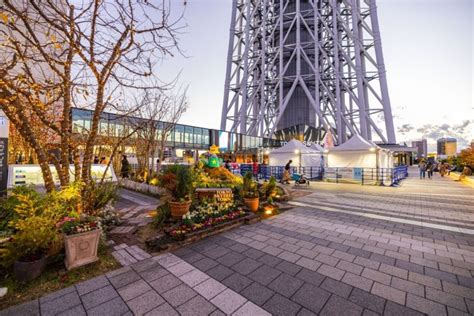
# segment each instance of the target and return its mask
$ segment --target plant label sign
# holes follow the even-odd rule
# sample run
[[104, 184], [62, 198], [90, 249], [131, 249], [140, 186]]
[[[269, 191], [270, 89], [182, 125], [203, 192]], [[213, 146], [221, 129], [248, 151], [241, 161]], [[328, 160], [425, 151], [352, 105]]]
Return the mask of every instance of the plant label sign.
[[225, 203], [229, 203], [233, 201], [234, 198], [232, 190], [229, 188], [197, 188], [196, 190], [196, 194], [199, 200], [207, 199], [211, 202], [215, 202], [217, 204]]

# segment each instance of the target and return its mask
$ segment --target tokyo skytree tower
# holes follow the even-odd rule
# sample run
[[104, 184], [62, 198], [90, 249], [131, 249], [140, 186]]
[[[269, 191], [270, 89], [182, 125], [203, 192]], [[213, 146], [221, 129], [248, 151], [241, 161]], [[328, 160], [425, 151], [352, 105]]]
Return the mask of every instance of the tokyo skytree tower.
[[296, 137], [312, 141], [321, 141], [325, 134], [330, 130], [336, 144], [341, 144], [356, 133], [366, 139], [390, 143], [396, 142], [379, 29], [375, 0], [233, 0], [224, 95], [221, 123], [221, 129], [248, 135], [270, 137], [275, 134], [280, 139]]

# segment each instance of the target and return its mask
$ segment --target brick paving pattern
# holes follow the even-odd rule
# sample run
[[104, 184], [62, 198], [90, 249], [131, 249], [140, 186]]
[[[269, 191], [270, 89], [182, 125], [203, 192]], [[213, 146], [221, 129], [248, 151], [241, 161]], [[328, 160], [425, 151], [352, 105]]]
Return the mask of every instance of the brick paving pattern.
[[[0, 315], [106, 315], [269, 315], [474, 315], [474, 195], [471, 189], [449, 179], [419, 180], [415, 177], [407, 180], [398, 188], [363, 187], [355, 185], [313, 184], [308, 194], [295, 199], [293, 209], [265, 221], [236, 229], [198, 242], [168, 254], [143, 259], [105, 275], [1, 312]], [[143, 255], [139, 250], [119, 245], [116, 249]]]

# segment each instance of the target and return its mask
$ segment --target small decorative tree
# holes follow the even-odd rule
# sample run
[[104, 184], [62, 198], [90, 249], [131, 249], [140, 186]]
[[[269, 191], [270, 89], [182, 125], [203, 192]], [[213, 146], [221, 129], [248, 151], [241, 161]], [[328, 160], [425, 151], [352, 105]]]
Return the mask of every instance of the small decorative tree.
[[160, 181], [169, 192], [172, 198], [170, 202], [171, 214], [175, 219], [182, 218], [182, 216], [188, 212], [191, 204], [191, 196], [193, 192], [193, 175], [190, 167], [179, 165], [174, 165], [167, 168], [161, 177]]
[[253, 180], [253, 176], [251, 172], [247, 172], [244, 177], [241, 196], [243, 197], [245, 205], [253, 212], [257, 212], [259, 205], [259, 195], [257, 183]]

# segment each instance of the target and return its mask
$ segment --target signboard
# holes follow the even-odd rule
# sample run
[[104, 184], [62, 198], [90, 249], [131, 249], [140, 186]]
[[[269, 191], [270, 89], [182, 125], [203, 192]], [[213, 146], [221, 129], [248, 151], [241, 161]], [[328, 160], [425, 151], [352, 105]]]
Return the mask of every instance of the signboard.
[[[40, 166], [32, 164], [26, 165], [9, 165], [9, 173], [7, 187], [10, 188], [20, 185], [27, 185], [32, 184], [36, 186], [44, 186], [44, 182]], [[91, 165], [91, 170], [92, 178], [97, 181], [100, 181], [104, 173], [107, 166], [101, 164]], [[105, 176], [104, 181], [118, 181], [111, 165], [109, 167]], [[60, 185], [59, 177], [54, 165], [49, 165], [55, 185]], [[74, 166], [70, 164], [69, 172], [71, 181], [74, 181]]]
[[363, 168], [353, 168], [353, 179], [358, 180], [362, 180], [363, 174]]
[[0, 110], [0, 196], [6, 195], [7, 186], [8, 178], [8, 147], [9, 125], [9, 121], [8, 119], [2, 110]]
[[195, 191], [197, 196], [199, 200], [206, 199], [210, 200], [214, 200], [216, 204], [229, 203], [233, 202], [233, 194], [232, 189], [228, 188], [197, 188]]
[[8, 178], [8, 138], [0, 138], [0, 196], [1, 196], [6, 194]]

